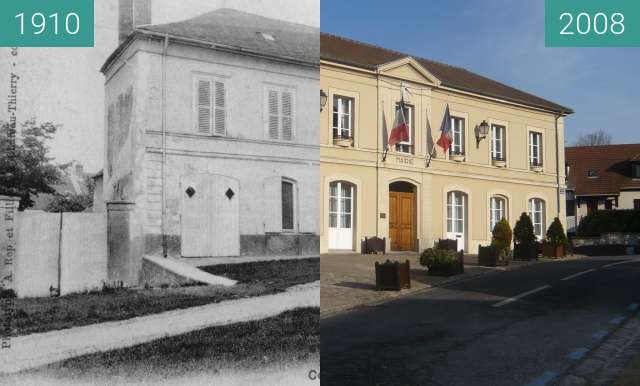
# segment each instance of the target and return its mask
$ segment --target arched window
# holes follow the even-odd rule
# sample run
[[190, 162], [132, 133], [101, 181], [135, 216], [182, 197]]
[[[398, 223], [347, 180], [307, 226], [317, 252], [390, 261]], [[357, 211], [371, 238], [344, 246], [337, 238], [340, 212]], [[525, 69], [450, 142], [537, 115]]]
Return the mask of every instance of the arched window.
[[545, 211], [545, 204], [544, 200], [537, 198], [533, 198], [529, 200], [529, 215], [533, 223], [534, 230], [534, 234], [540, 239], [544, 237], [545, 231], [545, 220], [546, 216]]
[[507, 199], [502, 196], [492, 196], [490, 199], [490, 210], [489, 214], [490, 222], [490, 232], [492, 232], [496, 224], [504, 218], [506, 219], [508, 217], [507, 208]]

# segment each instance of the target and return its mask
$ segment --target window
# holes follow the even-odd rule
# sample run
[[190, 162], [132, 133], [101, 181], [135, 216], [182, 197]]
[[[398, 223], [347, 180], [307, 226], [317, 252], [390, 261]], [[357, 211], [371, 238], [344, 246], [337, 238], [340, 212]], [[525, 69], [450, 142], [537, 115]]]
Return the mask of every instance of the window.
[[634, 199], [633, 203], [634, 207], [634, 210], [640, 210], [640, 199]]
[[587, 176], [590, 178], [597, 178], [598, 176], [598, 174], [596, 170], [591, 169], [587, 171]]
[[[403, 112], [407, 124], [409, 137], [408, 141], [404, 142], [400, 142], [396, 144], [396, 151], [404, 153], [412, 154], [413, 146], [413, 106], [407, 105], [405, 103]], [[396, 113], [397, 113], [401, 105], [397, 104], [396, 107]]]
[[542, 159], [543, 161], [542, 154], [542, 134], [535, 132], [529, 132], [529, 154], [530, 166], [543, 166]]
[[498, 222], [507, 217], [506, 206], [507, 200], [500, 196], [493, 196], [490, 200], [490, 232], [492, 232]]
[[491, 155], [493, 160], [498, 160], [503, 161], [506, 159], [505, 142], [505, 138], [506, 130], [504, 126], [492, 125], [491, 142]]
[[293, 125], [294, 119], [295, 105], [294, 94], [291, 90], [278, 88], [269, 87], [266, 92], [266, 109], [268, 113], [267, 128], [268, 138], [275, 140], [292, 141], [295, 135], [295, 129]]
[[329, 204], [329, 228], [337, 228], [348, 229], [352, 228], [353, 194], [353, 186], [345, 182], [335, 182], [330, 185]]
[[540, 239], [544, 238], [545, 232], [545, 204], [543, 200], [537, 198], [533, 198], [529, 200], [529, 215], [533, 223], [534, 230], [534, 234]]
[[333, 138], [353, 138], [353, 99], [340, 96], [334, 96], [333, 103]]
[[634, 162], [632, 165], [632, 178], [636, 179], [640, 179], [640, 162]]
[[197, 78], [195, 84], [195, 96], [197, 103], [196, 120], [196, 133], [203, 135], [226, 135], [226, 102], [225, 83], [220, 80], [214, 80], [202, 78]]
[[450, 154], [461, 155], [465, 155], [465, 119], [456, 117], [451, 117], [452, 139], [452, 143], [450, 149]]
[[464, 193], [455, 191], [457, 192], [450, 192], [447, 196], [447, 232], [452, 233], [464, 233], [465, 202], [466, 196]]
[[282, 202], [282, 226], [283, 230], [294, 230], [294, 183], [287, 181], [282, 181], [282, 190], [281, 194]]

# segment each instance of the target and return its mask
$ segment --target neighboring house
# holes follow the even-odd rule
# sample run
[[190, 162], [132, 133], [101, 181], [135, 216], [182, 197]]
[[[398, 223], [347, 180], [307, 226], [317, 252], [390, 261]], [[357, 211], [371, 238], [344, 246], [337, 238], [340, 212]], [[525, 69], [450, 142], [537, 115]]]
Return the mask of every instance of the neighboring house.
[[[321, 116], [321, 251], [360, 251], [360, 241], [365, 237], [378, 236], [388, 238], [387, 248], [393, 250], [423, 250], [440, 238], [458, 239], [459, 248], [475, 254], [480, 244], [489, 244], [494, 223], [505, 217], [513, 227], [522, 212], [531, 213], [537, 236], [541, 238], [556, 215], [565, 224], [564, 117], [573, 110], [462, 69], [329, 34], [321, 34], [321, 90], [329, 97]], [[409, 141], [396, 145], [382, 161], [385, 148], [403, 90], [410, 135]], [[429, 154], [440, 135], [439, 130], [447, 104], [450, 109], [454, 143], [447, 155], [436, 144], [435, 157], [429, 164]], [[488, 134], [483, 139], [481, 126], [488, 127]]]
[[[52, 186], [55, 190], [57, 195], [80, 195], [88, 193], [87, 181], [86, 180], [90, 175], [85, 173], [83, 165], [73, 160], [69, 165], [64, 168], [60, 168], [60, 179], [58, 183]], [[46, 210], [51, 202], [54, 198], [54, 194], [40, 194], [40, 195], [33, 197], [34, 204], [29, 210]]]
[[[289, 255], [318, 255], [319, 151], [318, 143], [319, 31], [315, 28], [267, 18], [230, 9], [221, 9], [189, 20], [161, 25], [138, 25], [134, 20], [151, 21], [149, 2], [141, 1], [134, 7], [120, 6], [122, 43], [101, 68], [106, 80], [106, 155], [104, 173], [104, 194], [111, 224], [115, 224], [117, 211], [130, 210], [128, 228], [123, 234], [129, 242], [128, 258], [139, 261], [143, 254], [195, 257]], [[133, 281], [136, 268], [127, 275]]]
[[566, 152], [567, 178], [567, 209], [568, 231], [573, 232], [583, 217], [596, 210], [626, 209], [633, 209], [640, 210], [640, 144], [623, 144], [619, 145], [591, 146], [585, 147], [567, 147]]

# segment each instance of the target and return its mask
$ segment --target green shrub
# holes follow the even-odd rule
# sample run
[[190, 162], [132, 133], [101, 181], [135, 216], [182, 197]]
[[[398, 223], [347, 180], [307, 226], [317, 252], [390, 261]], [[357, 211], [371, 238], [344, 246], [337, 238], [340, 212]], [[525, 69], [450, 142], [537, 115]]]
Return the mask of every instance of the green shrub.
[[420, 257], [420, 265], [428, 267], [426, 268], [431, 269], [443, 267], [447, 267], [455, 264], [459, 264], [459, 255], [455, 251], [447, 250], [430, 248], [423, 251]]
[[603, 210], [590, 213], [582, 219], [578, 227], [577, 233], [581, 236], [599, 236], [605, 233], [640, 233], [640, 211], [636, 210]]
[[503, 218], [501, 221], [496, 224], [492, 232], [492, 241], [491, 245], [495, 246], [506, 254], [508, 254], [510, 250], [513, 236], [513, 233], [509, 224], [507, 220]]
[[527, 213], [522, 213], [519, 219], [516, 223], [513, 233], [514, 241], [521, 245], [529, 246], [533, 245], [536, 240], [534, 232], [533, 224], [530, 217]]
[[561, 222], [557, 216], [549, 227], [546, 234], [546, 241], [551, 244], [557, 246], [561, 245], [566, 246], [568, 243], [568, 239]]

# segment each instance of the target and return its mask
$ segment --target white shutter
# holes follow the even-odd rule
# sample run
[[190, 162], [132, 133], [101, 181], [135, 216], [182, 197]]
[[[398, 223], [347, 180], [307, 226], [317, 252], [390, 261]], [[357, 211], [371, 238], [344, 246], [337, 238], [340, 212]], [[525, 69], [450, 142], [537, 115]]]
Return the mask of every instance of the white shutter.
[[293, 129], [292, 125], [293, 107], [293, 103], [292, 96], [291, 92], [283, 91], [282, 94], [282, 139], [290, 142], [293, 138]]
[[211, 83], [207, 81], [198, 80], [197, 89], [197, 98], [198, 102], [197, 105], [197, 130], [198, 134], [210, 134], [211, 130], [211, 120], [212, 116], [211, 111]]
[[269, 139], [279, 139], [279, 113], [278, 92], [273, 90], [269, 90], [268, 95], [268, 101], [269, 119], [268, 123]]
[[226, 105], [225, 84], [222, 82], [215, 82], [215, 134], [220, 135], [226, 135]]
[[281, 197], [282, 179], [279, 175], [273, 177], [269, 177], [263, 180], [263, 185], [264, 211], [263, 218], [265, 226], [265, 232], [270, 233], [280, 233], [282, 230], [282, 206]]

